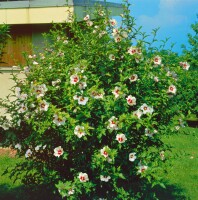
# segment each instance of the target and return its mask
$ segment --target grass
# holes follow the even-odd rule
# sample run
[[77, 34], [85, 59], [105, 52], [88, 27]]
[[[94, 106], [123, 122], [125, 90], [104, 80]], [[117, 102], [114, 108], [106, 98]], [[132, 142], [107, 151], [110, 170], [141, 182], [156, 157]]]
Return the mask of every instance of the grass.
[[[172, 162], [172, 165], [168, 165], [167, 170], [167, 174], [164, 175], [164, 181], [167, 187], [165, 191], [160, 188], [156, 188], [157, 195], [160, 200], [198, 200], [198, 169], [197, 171], [198, 163], [198, 129], [186, 128], [181, 130], [178, 135], [168, 135], [163, 137], [164, 142], [173, 146], [173, 151], [176, 155]], [[20, 181], [17, 181], [13, 184], [8, 175], [0, 176], [0, 178], [0, 200], [18, 200], [16, 199], [24, 200], [32, 200], [36, 199], [51, 200], [55, 200], [54, 199], [39, 191], [32, 193], [26, 190], [23, 186]], [[8, 155], [0, 155], [0, 175], [2, 174], [5, 169], [9, 166], [13, 166], [21, 160], [11, 157]]]

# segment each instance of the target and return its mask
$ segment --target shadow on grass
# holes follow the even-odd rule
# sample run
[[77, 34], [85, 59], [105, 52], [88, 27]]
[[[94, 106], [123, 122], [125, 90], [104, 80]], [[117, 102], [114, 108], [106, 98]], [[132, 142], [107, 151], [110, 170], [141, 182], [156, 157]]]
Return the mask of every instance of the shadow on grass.
[[153, 191], [154, 191], [156, 195], [159, 200], [190, 200], [190, 198], [185, 196], [186, 192], [183, 189], [176, 185], [170, 185], [166, 184], [166, 189], [160, 187], [156, 187]]
[[[0, 185], [0, 199], [3, 200], [61, 200], [61, 198], [54, 195], [49, 191], [42, 187], [39, 187], [37, 190], [33, 191], [30, 190], [25, 187], [22, 186], [14, 188], [10, 188], [10, 186], [5, 184], [1, 184], [3, 185]], [[148, 189], [147, 191], [147, 195], [146, 195], [141, 199], [144, 200], [152, 200], [157, 199], [149, 195], [150, 191], [155, 192], [156, 195], [159, 200], [190, 200], [190, 198], [189, 198], [184, 195], [185, 191], [178, 187], [174, 185], [168, 185], [165, 190], [164, 188], [158, 187], [149, 191]]]
[[40, 187], [33, 191], [23, 186], [16, 187], [14, 188], [6, 184], [2, 184], [1, 186], [0, 184], [0, 200], [61, 200], [61, 198], [56, 196], [51, 192], [47, 190], [43, 187]]

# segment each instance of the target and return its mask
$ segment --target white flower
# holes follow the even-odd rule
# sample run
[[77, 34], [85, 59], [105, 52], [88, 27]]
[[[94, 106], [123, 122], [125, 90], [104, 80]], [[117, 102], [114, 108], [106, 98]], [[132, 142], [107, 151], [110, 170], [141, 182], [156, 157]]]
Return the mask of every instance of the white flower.
[[43, 145], [38, 145], [35, 147], [35, 151], [39, 151], [39, 150], [42, 146]]
[[79, 82], [79, 76], [77, 75], [72, 75], [70, 78], [70, 82], [71, 84], [75, 84]]
[[140, 165], [139, 168], [138, 173], [142, 173], [149, 168], [147, 167], [149, 166], [141, 165]]
[[112, 37], [113, 35], [114, 37], [119, 34], [119, 30], [116, 28], [114, 28], [112, 33]]
[[118, 122], [116, 117], [114, 116], [113, 116], [108, 120], [109, 122], [109, 126], [108, 124], [107, 128], [113, 130], [118, 130], [119, 129], [118, 126]]
[[23, 113], [27, 111], [28, 110], [27, 105], [23, 104], [22, 105], [21, 103], [20, 108], [18, 111], [19, 113]]
[[155, 82], [159, 82], [159, 78], [156, 76], [153, 78]]
[[127, 139], [125, 135], [123, 134], [117, 134], [116, 136], [116, 140], [120, 143], [124, 143]]
[[44, 144], [43, 149], [45, 149], [47, 145], [45, 145]]
[[93, 22], [89, 20], [85, 23], [87, 23], [87, 26], [93, 26]]
[[174, 85], [170, 85], [167, 92], [169, 93], [176, 94], [176, 90], [177, 90], [175, 86]]
[[140, 119], [143, 113], [142, 111], [138, 109], [138, 110], [133, 112], [133, 115], [139, 119]]
[[122, 39], [121, 36], [117, 35], [114, 37], [114, 39], [116, 43], [121, 42]]
[[103, 147], [100, 151], [101, 155], [105, 157], [106, 159], [109, 155], [108, 154], [108, 151], [111, 149], [107, 146]]
[[80, 82], [79, 85], [79, 89], [82, 90], [86, 88], [87, 86], [86, 82]]
[[128, 33], [126, 31], [122, 31], [121, 34], [123, 38], [127, 38], [128, 37]]
[[15, 146], [16, 149], [21, 150], [21, 144], [17, 143]]
[[44, 96], [46, 91], [48, 90], [45, 84], [41, 84], [41, 85], [34, 86], [34, 91], [36, 94], [36, 96], [37, 98], [42, 97]]
[[103, 93], [99, 93], [95, 91], [92, 91], [91, 94], [92, 97], [96, 99], [102, 99], [104, 95]]
[[82, 105], [86, 105], [87, 102], [89, 98], [87, 97], [79, 96], [77, 100], [78, 100], [78, 104]]
[[136, 158], [136, 153], [134, 152], [132, 153], [130, 153], [129, 156], [129, 161], [134, 162], [137, 157]]
[[85, 130], [84, 132], [84, 127], [82, 126], [78, 126], [80, 125], [76, 126], [74, 130], [74, 134], [78, 136], [80, 138], [85, 135], [86, 135]]
[[106, 182], [107, 182], [112, 178], [110, 176], [106, 176], [100, 175], [100, 180]]
[[120, 94], [121, 88], [116, 86], [112, 92], [115, 96], [115, 98], [118, 98]]
[[115, 60], [115, 56], [112, 54], [110, 54], [109, 57], [110, 60]]
[[186, 62], [180, 62], [180, 64], [184, 70], [188, 70], [190, 66], [190, 64]]
[[87, 14], [84, 18], [85, 21], [89, 20], [90, 18], [89, 14], [88, 16]]
[[63, 117], [61, 117], [56, 114], [55, 113], [53, 117], [53, 121], [57, 126], [64, 125], [65, 124], [65, 120], [67, 120]]
[[109, 21], [111, 26], [116, 26], [117, 25], [117, 21], [114, 19], [110, 19]]
[[145, 128], [145, 135], [149, 137], [153, 137], [154, 134], [157, 133], [157, 130], [155, 130], [152, 132], [147, 128]]
[[178, 130], [180, 129], [180, 126], [175, 126], [175, 129]]
[[137, 53], [137, 48], [135, 47], [129, 47], [127, 52], [131, 55], [133, 55]]
[[49, 102], [48, 104], [44, 99], [39, 105], [40, 109], [40, 111], [47, 111], [49, 106]]
[[70, 190], [69, 188], [68, 195], [73, 195], [75, 192], [75, 190], [71, 188]]
[[131, 95], [130, 95], [125, 99], [127, 100], [127, 104], [131, 106], [136, 105], [136, 98]]
[[62, 153], [64, 152], [62, 147], [60, 146], [59, 146], [55, 148], [54, 151], [54, 156], [59, 157], [64, 154]]
[[31, 156], [32, 155], [32, 151], [29, 149], [28, 149], [25, 154], [26, 159], [27, 158]]
[[148, 105], [144, 103], [140, 108], [143, 112], [143, 114], [149, 113], [152, 114], [153, 112], [153, 108], [148, 106]]
[[142, 53], [142, 49], [140, 47], [136, 48], [136, 50], [137, 54], [141, 55]]
[[162, 151], [161, 150], [160, 155], [161, 160], [165, 160], [165, 156], [164, 153], [166, 152]]
[[80, 181], [81, 182], [85, 182], [89, 181], [88, 175], [89, 174], [85, 173], [80, 172], [78, 177]]
[[162, 61], [161, 57], [157, 55], [157, 56], [154, 57], [153, 61], [155, 65], [160, 65]]
[[137, 74], [134, 74], [129, 77], [130, 82], [134, 82], [137, 81], [138, 77]]
[[34, 61], [33, 60], [33, 65], [38, 65], [38, 62]]
[[21, 88], [20, 87], [16, 87], [15, 90], [15, 95], [17, 98], [21, 98], [20, 97]]

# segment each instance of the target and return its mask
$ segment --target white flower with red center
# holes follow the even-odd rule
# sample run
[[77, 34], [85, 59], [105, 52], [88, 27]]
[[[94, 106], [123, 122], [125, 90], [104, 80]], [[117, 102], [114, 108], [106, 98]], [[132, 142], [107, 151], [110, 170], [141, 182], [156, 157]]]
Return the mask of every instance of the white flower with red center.
[[116, 26], [117, 25], [117, 21], [114, 19], [110, 19], [109, 22], [111, 26]]
[[110, 148], [107, 146], [103, 147], [100, 151], [101, 155], [105, 157], [106, 158], [109, 156], [108, 151], [110, 151]]
[[59, 146], [55, 148], [54, 151], [54, 156], [59, 157], [62, 155], [63, 155], [64, 152], [62, 147], [60, 146]]
[[76, 126], [74, 130], [74, 134], [78, 136], [80, 138], [85, 135], [86, 135], [85, 130], [86, 129], [82, 126], [78, 126], [80, 125]]
[[70, 83], [75, 85], [75, 84], [79, 82], [79, 76], [75, 74], [75, 75], [70, 76]]
[[111, 55], [110, 53], [109, 58], [111, 61], [116, 59], [115, 58], [115, 57], [112, 53]]
[[31, 156], [32, 155], [32, 151], [29, 149], [28, 149], [25, 154], [26, 159], [27, 158]]
[[49, 103], [44, 100], [39, 104], [40, 110], [41, 111], [47, 111], [49, 106]]
[[56, 114], [54, 114], [53, 119], [53, 121], [57, 126], [64, 125], [66, 120], [64, 117], [59, 116]]
[[103, 93], [95, 92], [97, 91], [92, 91], [91, 94], [92, 97], [96, 99], [102, 99], [104, 95]]
[[79, 89], [82, 90], [86, 88], [87, 86], [86, 82], [79, 82]]
[[118, 98], [120, 94], [121, 90], [121, 88], [116, 86], [114, 90], [112, 92], [115, 96], [115, 98]]
[[142, 165], [140, 165], [138, 171], [138, 173], [141, 173], [146, 172], [144, 171], [148, 169], [148, 166]]
[[40, 85], [34, 86], [34, 90], [37, 98], [42, 97], [43, 97], [48, 89], [47, 88], [45, 84]]
[[120, 143], [124, 143], [127, 139], [125, 135], [123, 134], [117, 134], [116, 136], [116, 140]]
[[139, 119], [140, 119], [143, 113], [142, 111], [138, 109], [138, 110], [133, 112], [133, 115]]
[[134, 74], [129, 77], [130, 82], [134, 82], [137, 81], [138, 77], [138, 75], [136, 74]]
[[77, 100], [78, 100], [78, 104], [81, 105], [86, 105], [87, 102], [89, 98], [87, 97], [79, 96]]
[[131, 95], [130, 95], [125, 99], [127, 100], [127, 104], [131, 106], [136, 105], [136, 98]]
[[152, 133], [147, 127], [145, 130], [145, 135], [149, 137], [153, 137], [153, 135], [157, 133], [157, 130], [154, 130]]
[[114, 37], [119, 34], [119, 30], [116, 28], [114, 28], [112, 34], [113, 38]]
[[87, 14], [84, 18], [85, 21], [89, 20], [90, 18], [89, 14], [88, 16]]
[[180, 64], [184, 70], [188, 70], [190, 66], [190, 64], [186, 62], [180, 62]]
[[148, 106], [148, 105], [144, 103], [140, 108], [143, 112], [143, 114], [149, 113], [152, 114], [153, 112], [153, 108]]
[[108, 129], [113, 130], [118, 130], [119, 129], [118, 126], [118, 121], [116, 117], [114, 116], [113, 116], [107, 121], [109, 121], [109, 125], [107, 127]]
[[165, 160], [165, 156], [164, 153], [166, 152], [162, 151], [161, 150], [160, 155], [161, 160]]
[[112, 177], [108, 176], [100, 175], [100, 180], [106, 182], [108, 182], [111, 178]]
[[131, 55], [133, 55], [137, 53], [137, 48], [135, 47], [129, 47], [127, 52]]
[[87, 26], [93, 26], [93, 22], [89, 20], [85, 23], [87, 23]]
[[89, 174], [85, 173], [80, 172], [78, 177], [80, 181], [81, 182], [85, 182], [89, 181], [88, 175]]
[[176, 89], [177, 91], [176, 86], [172, 85], [171, 85], [170, 85], [167, 92], [169, 93], [176, 94]]
[[114, 38], [115, 42], [117, 43], [121, 42], [122, 38], [120, 35], [116, 35]]
[[134, 162], [135, 161], [137, 157], [136, 158], [136, 153], [134, 152], [132, 153], [130, 153], [129, 156], [129, 161]]
[[23, 113], [27, 111], [28, 109], [26, 104], [22, 104], [21, 103], [20, 108], [18, 111], [19, 113]]
[[162, 61], [161, 57], [157, 55], [157, 57], [156, 55], [153, 59], [154, 64], [156, 65], [160, 65]]

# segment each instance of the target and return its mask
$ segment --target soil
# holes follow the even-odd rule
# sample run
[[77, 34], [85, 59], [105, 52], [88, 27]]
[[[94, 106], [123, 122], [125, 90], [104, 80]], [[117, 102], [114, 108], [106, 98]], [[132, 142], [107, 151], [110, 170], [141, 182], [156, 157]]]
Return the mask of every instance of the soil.
[[15, 157], [17, 151], [13, 149], [8, 148], [4, 148], [0, 147], [0, 156], [4, 156]]

